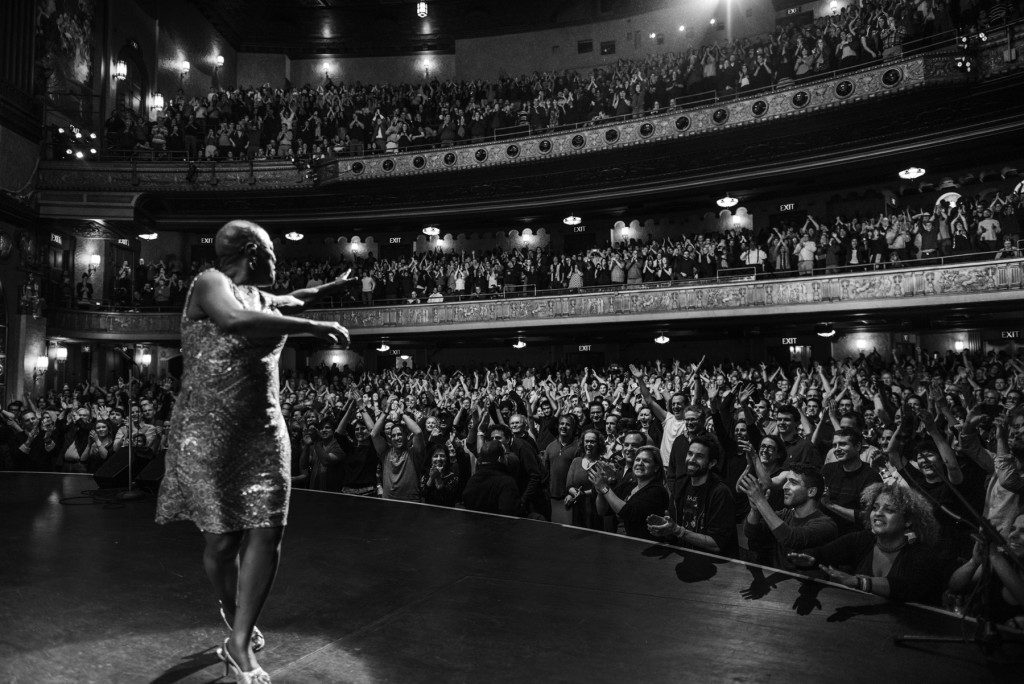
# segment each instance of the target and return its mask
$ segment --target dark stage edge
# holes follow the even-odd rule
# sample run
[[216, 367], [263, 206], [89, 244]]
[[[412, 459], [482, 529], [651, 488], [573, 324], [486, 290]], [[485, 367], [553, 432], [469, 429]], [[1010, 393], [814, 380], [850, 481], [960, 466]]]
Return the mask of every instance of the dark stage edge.
[[[434, 507], [296, 490], [280, 570], [272, 598], [259, 624], [269, 641], [259, 660], [276, 682], [408, 683], [413, 682], [831, 682], [956, 682], [1019, 681], [1021, 648], [1015, 644], [989, 660], [974, 646], [960, 644], [897, 648], [891, 638], [902, 633], [958, 635], [974, 626], [951, 615], [915, 606], [889, 606], [874, 597], [736, 562], [639, 541], [550, 524]], [[1, 473], [0, 484], [0, 682], [212, 682], [224, 673], [213, 651], [226, 635], [201, 565], [202, 537], [191, 523], [156, 526], [153, 497], [110, 508], [80, 498], [62, 506], [58, 500], [95, 488], [90, 476]]]

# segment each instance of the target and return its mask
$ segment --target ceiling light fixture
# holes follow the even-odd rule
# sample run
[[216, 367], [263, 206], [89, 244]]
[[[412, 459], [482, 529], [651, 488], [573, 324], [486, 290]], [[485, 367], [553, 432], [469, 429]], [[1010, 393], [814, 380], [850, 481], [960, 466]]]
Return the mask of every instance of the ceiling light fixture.
[[908, 180], [913, 180], [922, 176], [926, 173], [925, 169], [917, 167], [909, 167], [909, 168], [902, 170], [898, 174], [900, 178]]
[[118, 60], [115, 65], [114, 74], [114, 78], [119, 81], [126, 80], [127, 76], [127, 63], [123, 60]]
[[662, 345], [668, 343], [670, 340], [670, 338], [664, 334], [660, 334], [658, 337], [654, 338], [654, 342]]
[[381, 352], [386, 352], [390, 350], [390, 346], [384, 341], [382, 339], [380, 346], [376, 347], [376, 351]]
[[285, 238], [291, 241], [298, 241], [304, 238], [304, 234], [294, 231], [285, 234]]
[[563, 221], [564, 225], [575, 226], [581, 224], [582, 218], [571, 213], [570, 215], [564, 218]]
[[516, 342], [511, 346], [516, 349], [521, 349], [527, 347], [526, 343], [522, 338], [518, 338]]
[[830, 338], [836, 335], [836, 329], [829, 323], [820, 323], [815, 325], [815, 333], [819, 336], [825, 338]]
[[730, 196], [727, 191], [725, 196], [717, 200], [717, 206], [724, 208], [730, 208], [738, 204], [739, 200], [736, 198]]
[[138, 235], [139, 240], [140, 239], [149, 241], [157, 239], [158, 235], [155, 231], [150, 233], [142, 233]]
[[421, 1], [416, 3], [416, 12], [418, 17], [422, 19], [428, 17], [428, 7], [427, 2]]
[[440, 229], [436, 226], [427, 226], [422, 229], [423, 234], [430, 236], [436, 236], [440, 234]]

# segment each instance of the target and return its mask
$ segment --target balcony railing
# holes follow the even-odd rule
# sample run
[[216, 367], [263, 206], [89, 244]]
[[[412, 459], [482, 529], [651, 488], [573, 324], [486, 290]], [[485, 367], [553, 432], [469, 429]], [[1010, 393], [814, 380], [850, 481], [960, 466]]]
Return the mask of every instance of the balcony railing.
[[[811, 277], [756, 280], [749, 276], [739, 281], [682, 285], [659, 283], [660, 287], [623, 288], [612, 292], [584, 292], [532, 297], [476, 299], [443, 303], [315, 310], [307, 314], [311, 319], [339, 321], [356, 337], [460, 330], [497, 332], [504, 328], [526, 329], [553, 325], [669, 322], [684, 315], [689, 320], [811, 313], [852, 311], [914, 306], [939, 308], [985, 303], [1024, 308], [1024, 258], [918, 267], [912, 269], [868, 271]], [[47, 334], [83, 339], [172, 340], [180, 338], [180, 311], [165, 313], [91, 311], [78, 309], [50, 309], [47, 314]]]

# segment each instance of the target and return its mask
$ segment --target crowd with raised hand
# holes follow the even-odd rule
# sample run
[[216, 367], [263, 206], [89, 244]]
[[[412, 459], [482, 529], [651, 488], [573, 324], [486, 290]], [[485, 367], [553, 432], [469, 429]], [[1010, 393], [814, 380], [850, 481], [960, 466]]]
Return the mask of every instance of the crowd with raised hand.
[[[999, 571], [1006, 620], [1021, 616], [1023, 580], [1013, 561], [1024, 556], [1024, 403], [1024, 360], [1004, 354], [930, 353], [919, 348], [909, 355], [884, 358], [877, 351], [810, 365], [671, 360], [596, 368], [496, 366], [484, 368], [405, 368], [373, 373], [323, 366], [282, 378], [281, 403], [292, 441], [294, 486], [530, 517], [665, 542], [820, 576], [895, 600], [938, 602], [948, 579], [968, 611], [982, 561]], [[149, 459], [165, 447], [165, 426], [175, 399], [173, 378], [146, 379], [100, 387], [90, 382], [9, 403], [2, 416], [3, 467], [24, 470], [93, 472], [132, 437], [137, 454]], [[984, 517], [1003, 540], [982, 544], [975, 513]]]
[[[113, 112], [104, 125], [109, 149], [141, 149], [158, 156], [166, 151], [185, 153], [190, 160], [288, 159], [312, 162], [342, 155], [400, 151], [415, 146], [441, 146], [544, 131], [566, 125], [580, 125], [613, 117], [632, 117], [657, 112], [692, 98], [728, 95], [900, 56], [904, 44], [948, 32], [953, 27], [944, 1], [887, 0], [848, 6], [805, 25], [784, 24], [767, 34], [744, 36], [635, 60], [624, 59], [587, 73], [565, 70], [460, 82], [434, 79], [419, 84], [363, 83], [325, 83], [288, 89], [263, 86], [211, 90], [207, 96], [187, 98], [180, 91], [152, 123], [131, 112]], [[991, 22], [987, 15], [979, 23], [986, 28]], [[980, 21], [977, 16], [966, 16], [967, 23]]]

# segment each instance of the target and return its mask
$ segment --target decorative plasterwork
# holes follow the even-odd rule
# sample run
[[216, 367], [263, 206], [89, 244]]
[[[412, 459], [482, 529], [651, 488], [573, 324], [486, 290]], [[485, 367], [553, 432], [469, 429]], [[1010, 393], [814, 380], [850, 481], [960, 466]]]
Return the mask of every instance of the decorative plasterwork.
[[[590, 293], [542, 297], [312, 311], [309, 318], [338, 321], [356, 336], [424, 332], [436, 329], [478, 331], [566, 324], [623, 323], [673, 319], [685, 314], [687, 320], [762, 316], [766, 314], [819, 313], [825, 310], [860, 310], [867, 304], [874, 310], [915, 305], [940, 307], [975, 302], [1005, 302], [1011, 306], [1024, 306], [1024, 258], [987, 263], [782, 280], [749, 280], [720, 284], [631, 289], [608, 293]], [[177, 339], [180, 334], [180, 313], [162, 314], [89, 312], [78, 310], [51, 310], [48, 314], [48, 334], [92, 339]]]

